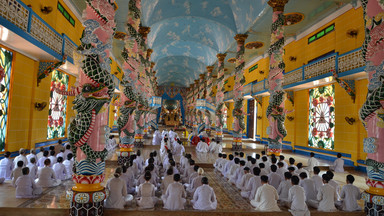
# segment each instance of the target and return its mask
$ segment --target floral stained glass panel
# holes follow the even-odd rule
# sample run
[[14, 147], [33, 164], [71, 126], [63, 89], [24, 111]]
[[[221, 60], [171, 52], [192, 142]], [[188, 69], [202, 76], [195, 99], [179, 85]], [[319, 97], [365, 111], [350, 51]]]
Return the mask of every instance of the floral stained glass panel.
[[48, 127], [47, 139], [51, 139], [60, 138], [65, 136], [65, 126], [66, 114], [67, 100], [67, 96], [61, 95], [55, 92], [53, 89], [54, 86], [59, 89], [67, 91], [68, 87], [69, 76], [59, 71], [56, 70], [52, 72], [52, 74], [50, 93], [49, 111], [48, 120], [48, 124], [47, 129]]
[[13, 54], [12, 52], [0, 47], [0, 151], [4, 151], [5, 147], [5, 143], [7, 132], [8, 109], [9, 103], [9, 96], [11, 72]]
[[309, 91], [309, 136], [308, 145], [311, 147], [321, 148], [328, 149], [334, 149], [334, 139], [335, 117], [334, 90], [334, 85], [327, 86], [311, 89]]

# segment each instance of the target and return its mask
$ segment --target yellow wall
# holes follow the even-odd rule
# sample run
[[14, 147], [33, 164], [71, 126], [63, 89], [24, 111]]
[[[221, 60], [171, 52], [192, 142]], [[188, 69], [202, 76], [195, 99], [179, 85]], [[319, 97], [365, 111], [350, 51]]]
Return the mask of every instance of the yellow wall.
[[294, 93], [295, 101], [295, 120], [294, 118], [295, 124], [295, 132], [294, 145], [304, 146], [308, 146], [308, 123], [309, 105], [308, 100], [309, 102], [309, 91], [307, 90], [300, 90], [302, 91], [297, 91]]
[[225, 92], [232, 91], [234, 86], [234, 78], [236, 77], [232, 76], [230, 77], [223, 82], [225, 83], [228, 79], [228, 81], [224, 86], [225, 88]]
[[[35, 61], [21, 54], [14, 51], [11, 87], [9, 112], [7, 137], [6, 144], [6, 151], [17, 151], [21, 148], [34, 148], [35, 143], [47, 141], [47, 126], [49, 106], [41, 111], [34, 110], [34, 104], [44, 102], [49, 104], [49, 100], [51, 79], [51, 75], [41, 81], [37, 88], [37, 78], [38, 62]], [[73, 98], [68, 98], [67, 105], [67, 115], [66, 126], [68, 126], [69, 120], [74, 115], [74, 111], [71, 109]], [[75, 77], [70, 76], [69, 81], [69, 86], [73, 86], [75, 81]]]
[[233, 102], [230, 102], [225, 104], [227, 107], [227, 127], [228, 131], [234, 130], [233, 129], [232, 125], [233, 121], [233, 117], [232, 112], [234, 107], [234, 103]]
[[[72, 25], [61, 13], [57, 8], [58, 0], [23, 0], [21, 1], [27, 5], [30, 5], [33, 11], [46, 22], [54, 29], [60, 34], [64, 33], [74, 42], [78, 45], [80, 44], [80, 38], [82, 34], [83, 28], [82, 23], [76, 17], [69, 9], [65, 3], [61, 0], [59, 1], [64, 7], [72, 17], [75, 21], [75, 26]], [[44, 14], [40, 11], [42, 6], [52, 7], [52, 12], [48, 14]]]
[[[246, 80], [245, 84], [243, 85], [246, 85], [257, 80], [258, 82], [267, 78], [269, 73], [269, 57], [268, 57], [260, 59], [258, 62], [257, 62], [244, 70], [244, 76]], [[251, 68], [256, 65], [257, 63], [259, 67], [251, 72], [248, 72], [250, 68]], [[260, 74], [260, 71], [265, 72], [262, 74]]]

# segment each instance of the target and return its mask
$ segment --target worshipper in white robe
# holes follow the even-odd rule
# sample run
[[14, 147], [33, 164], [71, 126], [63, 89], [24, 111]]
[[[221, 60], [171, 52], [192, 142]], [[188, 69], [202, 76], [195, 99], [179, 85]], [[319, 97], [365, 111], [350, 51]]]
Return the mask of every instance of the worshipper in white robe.
[[302, 187], [298, 186], [300, 180], [297, 176], [293, 176], [291, 180], [293, 186], [289, 189], [288, 198], [288, 200], [290, 208], [289, 210], [293, 216], [310, 216], [310, 213], [307, 206], [306, 202], [306, 198], [304, 189]]
[[288, 202], [289, 190], [292, 186], [291, 182], [292, 174], [288, 172], [284, 173], [285, 180], [281, 182], [277, 190], [277, 192], [279, 196], [279, 201], [282, 205], [286, 205]]
[[50, 166], [50, 160], [48, 159], [47, 158], [44, 162], [44, 167], [38, 170], [38, 177], [35, 181], [38, 186], [43, 187], [53, 187], [58, 186], [61, 182], [61, 180], [57, 179], [54, 171]]
[[312, 172], [314, 167], [317, 166], [319, 166], [319, 162], [315, 157], [315, 153], [311, 152], [310, 154], [310, 158], [308, 160], [307, 165], [308, 163], [307, 167], [303, 168], [305, 169], [309, 172]]
[[142, 172], [144, 168], [144, 160], [142, 156], [141, 155], [141, 151], [139, 150], [137, 150], [136, 155], [136, 157], [133, 162], [136, 163], [140, 173], [141, 172]]
[[256, 159], [254, 158], [251, 159], [251, 164], [249, 168], [250, 168], [252, 175], [253, 173], [253, 169], [254, 167], [258, 167], [258, 165], [256, 163]]
[[217, 207], [217, 202], [214, 190], [208, 185], [208, 180], [207, 176], [202, 178], [202, 183], [203, 185], [197, 188], [193, 196], [193, 198], [191, 201], [192, 205], [193, 203], [193, 208], [199, 210], [215, 210]]
[[277, 166], [275, 165], [271, 165], [270, 170], [271, 168], [271, 173], [268, 175], [269, 183], [271, 186], [275, 187], [275, 189], [277, 189], [282, 181], [281, 177], [280, 175], [276, 173], [277, 169]]
[[[262, 158], [262, 162], [265, 166], [264, 169], [266, 173], [267, 176], [270, 172], [270, 169], [271, 163], [272, 162], [268, 161], [268, 157], [267, 156], [263, 156]], [[263, 171], [262, 172], [264, 175]]]
[[145, 178], [146, 172], [150, 172], [151, 174], [151, 179], [148, 181], [155, 186], [157, 186], [157, 181], [156, 176], [152, 176], [151, 168], [152, 167], [148, 166], [144, 169], [144, 173], [141, 175], [139, 177], [136, 184], [138, 188], [142, 183], [143, 185], [146, 181]]
[[36, 154], [37, 160], [35, 161], [38, 161], [42, 156], [43, 158], [44, 148], [45, 147], [40, 147], [39, 151], [40, 152]]
[[193, 195], [197, 188], [202, 185], [201, 181], [204, 176], [203, 177], [204, 171], [202, 168], [198, 168], [196, 174], [197, 172], [197, 176], [196, 176], [192, 179], [191, 177], [190, 185], [186, 188], [188, 189], [186, 189], [189, 194], [193, 197]]
[[23, 175], [22, 173], [22, 169], [24, 165], [24, 162], [21, 160], [17, 162], [17, 167], [13, 169], [13, 170], [11, 174], [12, 184], [15, 188], [16, 185], [15, 185], [17, 178]]
[[268, 212], [269, 211], [280, 211], [280, 209], [277, 204], [277, 200], [279, 199], [276, 189], [272, 186], [268, 184], [268, 176], [264, 175], [260, 177], [262, 186], [260, 186], [257, 190], [255, 197], [251, 201], [251, 205], [255, 207], [255, 210]]
[[260, 174], [260, 176], [264, 175], [269, 176], [267, 175], [271, 172], [267, 171], [267, 170], [264, 163], [259, 163], [259, 167], [261, 171]]
[[245, 167], [244, 170], [244, 174], [241, 179], [239, 183], [236, 185], [238, 189], [239, 189], [243, 192], [248, 191], [246, 190], [246, 186], [247, 186], [249, 181], [253, 176], [254, 175], [250, 173], [250, 169], [249, 167]]
[[310, 176], [308, 171], [307, 170], [303, 168], [303, 164], [302, 163], [298, 163], [297, 166], [297, 170], [295, 170], [295, 172], [298, 176], [299, 175], [303, 172], [305, 172], [309, 178], [309, 176]]
[[31, 149], [30, 152], [31, 153], [26, 156], [28, 163], [29, 163], [31, 158], [35, 158], [35, 161], [37, 161], [36, 150], [35, 149]]
[[220, 172], [223, 173], [224, 168], [227, 162], [228, 162], [227, 157], [227, 155], [226, 154], [222, 154], [222, 159], [218, 165], [219, 169]]
[[337, 210], [335, 206], [335, 201], [337, 200], [337, 196], [335, 188], [328, 184], [330, 178], [327, 174], [323, 174], [322, 176], [323, 182], [324, 185], [319, 189], [317, 196], [317, 200], [310, 200], [307, 202], [309, 206], [315, 208], [319, 211], [329, 212]]
[[250, 179], [249, 180], [244, 191], [243, 189], [241, 192], [241, 196], [248, 199], [252, 200], [256, 197], [255, 196], [257, 189], [261, 186], [260, 171], [261, 171], [260, 168], [256, 167], [253, 170], [253, 172], [254, 176]]
[[11, 179], [11, 174], [14, 167], [12, 159], [10, 159], [11, 153], [8, 151], [4, 153], [4, 158], [0, 160], [0, 178], [9, 179]]
[[338, 182], [337, 182], [333, 179], [334, 175], [335, 174], [331, 171], [327, 171], [326, 173], [329, 177], [330, 179], [328, 183], [330, 186], [334, 187], [336, 191], [337, 197], [336, 201], [339, 201], [340, 199], [340, 186]]
[[220, 171], [221, 170], [220, 165], [221, 161], [223, 160], [222, 156], [224, 156], [220, 153], [219, 152], [218, 157], [213, 165], [215, 169]]
[[347, 184], [343, 186], [342, 191], [341, 189], [340, 198], [343, 200], [339, 203], [341, 210], [346, 211], [360, 211], [362, 210], [360, 206], [358, 205], [357, 200], [361, 200], [361, 194], [359, 188], [353, 185], [354, 180], [356, 179], [351, 175], [347, 175], [346, 178], [346, 182]]
[[285, 180], [285, 172], [289, 172], [287, 171], [289, 170], [284, 167], [284, 163], [282, 162], [278, 162], [277, 165], [278, 165], [278, 169], [277, 169], [276, 173], [280, 175], [280, 176], [283, 181]]
[[234, 184], [234, 183], [236, 180], [238, 176], [237, 177], [238, 172], [237, 174], [238, 169], [240, 166], [240, 160], [239, 158], [235, 158], [234, 160], [235, 162], [231, 167], [229, 171], [228, 172], [228, 176], [227, 174], [228, 181]]
[[184, 209], [184, 206], [186, 202], [186, 192], [183, 186], [180, 182], [181, 178], [179, 174], [176, 174], [172, 177], [174, 178], [174, 182], [168, 185], [166, 192], [162, 197], [163, 202], [164, 204], [164, 208], [170, 210], [180, 210]]
[[164, 157], [166, 154], [169, 149], [170, 151], [170, 145], [169, 141], [167, 137], [166, 137], [162, 139], [160, 149], [160, 153], [161, 157]]
[[173, 181], [173, 171], [172, 167], [168, 169], [167, 168], [166, 175], [163, 179], [161, 184], [160, 187], [161, 190], [163, 195], [165, 194], [169, 185], [169, 184], [173, 183], [174, 179]]
[[145, 183], [141, 184], [138, 189], [137, 196], [137, 204], [140, 209], [143, 209], [154, 208], [155, 205], [157, 201], [157, 197], [155, 197], [155, 187], [154, 185], [150, 183], [151, 178], [151, 174], [148, 170], [144, 175]]
[[50, 151], [50, 156], [48, 158], [51, 162], [50, 168], [51, 167], [52, 168], [54, 164], [58, 163], [57, 162], [57, 159], [55, 155], [55, 151], [53, 150]]
[[29, 169], [28, 167], [24, 167], [23, 169], [22, 167], [22, 176], [18, 177], [18, 178], [15, 183], [16, 187], [16, 198], [33, 198], [41, 194], [42, 192], [42, 188], [37, 186], [34, 181], [34, 179], [30, 177], [29, 173]]
[[288, 169], [290, 167], [294, 167], [296, 171], [298, 169], [296, 165], [295, 164], [295, 159], [291, 157], [290, 159], [289, 157], [289, 162]]
[[152, 145], [159, 145], [161, 144], [161, 140], [162, 140], [160, 131], [156, 130], [154, 133], [152, 141]]
[[196, 147], [196, 151], [202, 153], [207, 153], [209, 151], [209, 147], [207, 143], [206, 144], [204, 137], [201, 141], [200, 139], [200, 143], [199, 141]]
[[69, 144], [65, 145], [64, 157], [62, 158], [65, 159], [68, 157], [68, 154], [72, 154], [73, 156], [73, 152], [72, 152], [70, 144]]
[[187, 188], [189, 188], [191, 183], [192, 183], [193, 179], [197, 177], [198, 175], [198, 171], [199, 167], [198, 165], [194, 165], [193, 168], [193, 172], [191, 173], [190, 174], [187, 181], [185, 182], [184, 186]]
[[65, 167], [67, 175], [67, 179], [73, 178], [72, 177], [73, 171], [73, 167], [74, 161], [72, 160], [73, 154], [71, 153], [69, 154], [68, 154], [66, 159], [63, 163], [63, 164]]
[[29, 176], [34, 180], [38, 177], [37, 174], [38, 168], [36, 164], [36, 159], [35, 157], [31, 157], [30, 161], [27, 166], [29, 169]]
[[64, 164], [63, 163], [63, 159], [62, 157], [58, 157], [57, 159], [57, 163], [53, 165], [53, 169], [55, 172], [56, 178], [62, 181], [67, 179], [68, 177], [66, 170], [66, 168]]
[[122, 170], [119, 166], [115, 171], [114, 175], [115, 176], [108, 180], [106, 187], [109, 191], [109, 195], [106, 200], [105, 203], [105, 208], [110, 208], [123, 209], [125, 204], [126, 204], [127, 194], [126, 182], [122, 179], [120, 178]]
[[196, 172], [194, 167], [195, 165], [195, 161], [191, 159], [189, 162], [189, 166], [184, 170], [183, 177], [183, 182], [185, 183], [189, 183], [189, 179], [191, 174], [195, 172]]
[[337, 155], [337, 159], [334, 161], [333, 166], [330, 166], [330, 169], [333, 171], [341, 173], [344, 172], [344, 160], [340, 157], [342, 157], [341, 153], [338, 153]]
[[236, 174], [235, 175], [232, 183], [236, 185], [240, 183], [241, 180], [243, 175], [244, 175], [244, 170], [246, 162], [247, 161], [241, 160], [239, 164], [240, 164], [240, 167], [236, 170]]
[[115, 138], [114, 135], [110, 135], [108, 139], [105, 141], [107, 141], [106, 144], [106, 148], [110, 153], [110, 151], [114, 151], [116, 148], [118, 146]]
[[126, 185], [127, 193], [130, 194], [134, 194], [135, 190], [136, 182], [134, 174], [127, 166], [122, 166], [122, 173], [120, 177], [120, 179], [123, 179], [125, 181]]
[[45, 150], [43, 153], [43, 156], [37, 161], [37, 165], [39, 168], [43, 168], [44, 167], [44, 163], [47, 158], [48, 160], [49, 152]]
[[14, 167], [15, 169], [17, 166], [17, 162], [19, 161], [23, 161], [23, 167], [26, 167], [28, 163], [28, 161], [26, 157], [26, 149], [21, 148], [19, 151], [19, 155], [16, 157], [15, 157], [13, 161]]
[[284, 155], [280, 155], [279, 158], [279, 162], [282, 162], [283, 163], [283, 167], [286, 169], [288, 169], [288, 164], [285, 160], [285, 156]]
[[179, 139], [176, 143], [178, 144], [174, 146], [173, 151], [173, 155], [176, 157], [181, 157], [185, 151], [185, 149], [181, 141]]
[[316, 195], [320, 189], [323, 185], [322, 177], [320, 175], [319, 177], [320, 169], [320, 168], [316, 166], [313, 169], [313, 173], [312, 180], [314, 181], [316, 190]]
[[64, 155], [65, 149], [66, 148], [62, 147], [61, 146], [60, 151], [56, 156], [56, 158], [61, 157], [64, 159], [67, 159], [64, 157], [65, 153]]
[[220, 152], [215, 152], [215, 149], [217, 145], [217, 143], [214, 138], [212, 138], [209, 146], [209, 152], [212, 153], [218, 153]]
[[299, 174], [300, 178], [300, 181], [299, 186], [303, 188], [305, 192], [306, 197], [306, 201], [311, 200], [315, 200], [316, 198], [316, 188], [315, 183], [312, 179], [308, 178], [307, 173], [303, 172]]
[[224, 168], [223, 170], [222, 168], [222, 173], [224, 177], [228, 178], [229, 174], [230, 174], [229, 172], [233, 164], [235, 164], [234, 159], [234, 157], [231, 153], [228, 157], [229, 159], [230, 160], [226, 161]]

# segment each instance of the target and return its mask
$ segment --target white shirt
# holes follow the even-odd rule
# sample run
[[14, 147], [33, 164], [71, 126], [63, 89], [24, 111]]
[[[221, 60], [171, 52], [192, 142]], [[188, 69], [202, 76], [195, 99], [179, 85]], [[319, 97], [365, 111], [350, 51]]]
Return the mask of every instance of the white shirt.
[[14, 166], [13, 167], [13, 163], [12, 159], [6, 158], [2, 158], [4, 159], [0, 160], [0, 178], [10, 179], [11, 178], [11, 174]]
[[340, 193], [339, 195], [340, 191], [340, 187], [339, 185], [335, 180], [331, 179], [328, 183], [329, 185], [335, 188], [337, 196], [337, 200], [340, 200]]
[[49, 156], [48, 159], [50, 159], [51, 162], [50, 167], [53, 167], [54, 163], [55, 165], [57, 161], [57, 158], [54, 156]]
[[319, 161], [314, 157], [310, 157], [308, 160], [308, 165], [305, 169], [310, 172], [312, 172], [314, 167], [317, 166], [319, 166]]
[[67, 179], [67, 174], [65, 165], [62, 163], [57, 163], [53, 165], [53, 169], [55, 172], [55, 176], [56, 174], [57, 179], [63, 180]]
[[43, 167], [45, 166], [44, 163], [45, 160], [49, 158], [48, 157], [42, 156], [37, 162], [37, 166], [42, 168]]
[[291, 204], [290, 210], [289, 211], [295, 216], [309, 216], [310, 214], [306, 202], [305, 203], [306, 199], [305, 193], [303, 188], [297, 185], [293, 185], [289, 190], [288, 200]]
[[114, 178], [109, 179], [107, 183], [106, 187], [109, 191], [109, 195], [105, 203], [105, 207], [108, 208], [112, 208], [123, 209], [125, 204], [125, 196], [127, 196], [127, 191], [126, 184], [123, 179], [112, 177]]
[[344, 172], [344, 166], [343, 168], [344, 164], [344, 160], [341, 158], [337, 158], [334, 162], [333, 167], [335, 172]]
[[313, 182], [314, 181], [316, 190], [316, 192], [317, 190], [316, 195], [317, 193], [323, 185], [322, 177], [318, 176], [320, 175], [315, 175], [315, 173], [312, 177]]
[[303, 172], [305, 172], [306, 173], [308, 178], [310, 177], [309, 173], [306, 169], [302, 168], [300, 169], [295, 170], [295, 172], [298, 176]]
[[268, 176], [268, 178], [269, 184], [277, 189], [282, 181], [281, 176], [275, 172], [271, 172]]
[[280, 200], [287, 199], [288, 199], [289, 193], [290, 188], [292, 187], [291, 180], [285, 180], [281, 182], [277, 190], [279, 197]]
[[258, 188], [262, 185], [261, 182], [260, 176], [255, 176], [251, 178], [248, 183], [247, 187], [247, 191], [250, 191], [249, 197], [247, 197], [251, 200], [253, 200], [254, 199]]
[[184, 207], [186, 200], [186, 193], [184, 187], [181, 183], [177, 182], [175, 182], [168, 185], [167, 190], [163, 197], [164, 208], [170, 210], [180, 210], [184, 209]]
[[161, 186], [160, 184], [161, 191], [162, 189], [162, 194], [165, 194], [169, 185], [174, 182], [173, 177], [173, 175], [166, 175], [162, 181]]
[[209, 151], [209, 148], [208, 144], [202, 141], [201, 141], [197, 144], [196, 149], [197, 152], [206, 153]]
[[280, 175], [281, 178], [284, 182], [285, 179], [285, 175], [284, 177], [285, 172], [289, 172], [288, 169], [287, 169], [283, 167], [279, 168], [278, 168], [276, 172], [276, 173]]
[[29, 169], [29, 175], [33, 180], [37, 178], [38, 176], [37, 177], [38, 166], [37, 168], [36, 164], [29, 163], [27, 166]]
[[157, 200], [155, 196], [155, 186], [147, 181], [139, 186], [137, 196], [137, 203], [140, 208], [153, 208], [156, 203]]
[[20, 156], [15, 157], [14, 161], [13, 159], [14, 167], [15, 169], [17, 166], [18, 161], [23, 161], [23, 167], [26, 167], [28, 163], [28, 162], [27, 158], [23, 155], [18, 155]]
[[185, 151], [185, 150], [184, 146], [178, 143], [176, 144], [173, 150], [174, 157], [175, 156], [182, 156]]
[[361, 194], [359, 188], [351, 184], [346, 184], [348, 185], [344, 185], [342, 189], [340, 194], [340, 198], [343, 199], [342, 208], [343, 211], [361, 211], [361, 207], [357, 204], [357, 200], [360, 200], [361, 198]]
[[17, 179], [17, 178], [23, 175], [22, 172], [22, 167], [17, 167], [12, 171], [11, 176], [12, 180], [12, 184], [14, 187]]
[[57, 186], [59, 183], [60, 185], [60, 180], [57, 180], [56, 177], [55, 173], [52, 168], [48, 167], [44, 167], [40, 169], [39, 168], [38, 174], [37, 185], [41, 186], [42, 187], [50, 187]]
[[331, 211], [335, 211], [337, 210], [335, 207], [335, 201], [337, 200], [337, 196], [335, 188], [328, 184], [324, 184], [320, 189], [317, 195], [317, 200], [319, 200], [318, 212], [319, 211], [323, 211], [327, 212]]
[[37, 158], [35, 154], [29, 153], [31, 154], [29, 154], [26, 156], [28, 164], [29, 162], [30, 164], [30, 160], [31, 158], [35, 158], [35, 159], [37, 163]]
[[258, 188], [255, 197], [251, 202], [252, 206], [254, 206], [256, 211], [280, 211], [280, 209], [277, 204], [278, 196], [276, 189], [272, 186], [267, 184], [263, 184], [262, 186]]
[[64, 167], [65, 166], [67, 175], [68, 177], [66, 178], [71, 178], [73, 173], [73, 167], [74, 161], [70, 160], [65, 160], [63, 163]]
[[248, 174], [244, 174], [241, 179], [239, 183], [237, 184], [237, 188], [238, 188], [243, 191], [246, 191], [247, 189], [247, 187], [249, 180], [253, 177], [255, 176], [250, 173], [246, 173]]
[[316, 198], [316, 191], [315, 182], [311, 179], [305, 178], [307, 179], [301, 179], [299, 185], [300, 186], [304, 189], [307, 200], [315, 200]]
[[205, 184], [197, 188], [191, 201], [193, 204], [193, 208], [199, 210], [215, 210], [217, 207], [217, 202], [215, 194], [212, 188], [208, 185]]

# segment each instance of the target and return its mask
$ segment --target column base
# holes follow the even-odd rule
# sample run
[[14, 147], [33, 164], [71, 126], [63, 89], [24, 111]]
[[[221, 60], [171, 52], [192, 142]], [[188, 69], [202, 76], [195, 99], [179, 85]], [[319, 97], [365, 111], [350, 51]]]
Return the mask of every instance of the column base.
[[365, 201], [364, 210], [366, 214], [366, 215], [373, 216], [379, 216], [384, 215], [384, 196], [377, 195], [366, 193], [368, 192], [363, 192], [362, 195], [362, 199]]
[[232, 142], [232, 146], [231, 150], [234, 151], [241, 151], [242, 149], [242, 143], [240, 142]]
[[70, 208], [70, 215], [73, 216], [85, 216], [87, 215], [102, 216], [104, 212], [104, 201], [107, 197], [108, 195], [108, 191], [104, 189], [100, 191], [90, 192], [82, 192], [72, 191], [74, 190], [67, 191], [67, 199], [71, 201]]
[[135, 139], [134, 146], [134, 147], [139, 148], [143, 148], [144, 147], [144, 143], [142, 139]]

